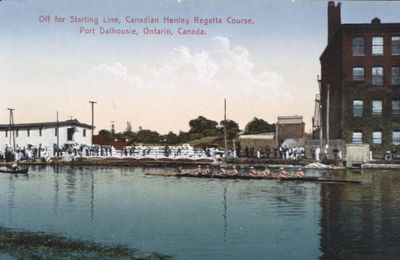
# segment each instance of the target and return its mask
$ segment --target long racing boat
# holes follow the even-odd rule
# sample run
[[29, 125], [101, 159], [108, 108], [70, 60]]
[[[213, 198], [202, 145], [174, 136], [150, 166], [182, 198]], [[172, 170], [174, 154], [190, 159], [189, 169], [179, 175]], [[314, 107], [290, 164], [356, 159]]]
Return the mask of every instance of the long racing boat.
[[322, 178], [313, 176], [295, 177], [266, 176], [236, 175], [226, 175], [204, 174], [195, 174], [187, 173], [169, 174], [149, 173], [144, 174], [147, 176], [174, 177], [181, 178], [210, 178], [217, 179], [252, 180], [271, 180], [288, 181], [311, 182], [318, 182], [341, 183], [347, 183], [360, 184], [363, 182], [356, 180], [350, 180], [336, 179]]

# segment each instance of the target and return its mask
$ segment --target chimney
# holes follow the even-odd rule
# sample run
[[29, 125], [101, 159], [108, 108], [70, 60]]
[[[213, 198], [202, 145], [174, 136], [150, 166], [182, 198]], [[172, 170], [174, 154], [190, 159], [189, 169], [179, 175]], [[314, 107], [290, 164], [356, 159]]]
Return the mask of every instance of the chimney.
[[337, 5], [336, 6], [334, 1], [329, 1], [328, 4], [328, 42], [339, 28], [341, 24], [341, 3], [337, 3]]

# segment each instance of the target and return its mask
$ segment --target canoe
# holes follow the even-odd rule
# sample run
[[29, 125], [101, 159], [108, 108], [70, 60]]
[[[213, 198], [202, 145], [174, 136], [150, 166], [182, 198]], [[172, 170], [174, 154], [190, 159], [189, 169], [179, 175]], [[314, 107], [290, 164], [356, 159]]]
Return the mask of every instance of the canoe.
[[28, 174], [28, 168], [24, 169], [15, 170], [9, 169], [0, 169], [0, 172], [3, 173], [18, 174]]
[[236, 179], [245, 180], [271, 180], [288, 181], [311, 182], [318, 182], [341, 183], [349, 183], [360, 184], [362, 181], [353, 180], [333, 179], [321, 178], [313, 176], [297, 177], [289, 177], [267, 176], [259, 176], [237, 175], [229, 175], [225, 176], [221, 175], [197, 175], [184, 173], [182, 174], [164, 174], [150, 173], [146, 173], [145, 176], [154, 176], [169, 177], [186, 178], [184, 177], [193, 178], [202, 178], [225, 179], [231, 179], [238, 180]]

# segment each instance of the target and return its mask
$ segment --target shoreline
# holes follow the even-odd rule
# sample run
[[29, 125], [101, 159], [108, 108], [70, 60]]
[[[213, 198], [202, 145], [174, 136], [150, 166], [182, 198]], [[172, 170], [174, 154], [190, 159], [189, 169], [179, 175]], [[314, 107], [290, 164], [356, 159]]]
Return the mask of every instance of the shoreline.
[[[358, 170], [367, 169], [385, 170], [388, 169], [400, 169], [400, 163], [383, 161], [380, 160], [363, 163], [360, 168], [347, 168], [344, 166], [342, 161], [328, 161], [324, 163], [317, 162], [309, 159], [295, 160], [273, 159], [242, 158], [230, 159], [225, 163], [221, 160], [215, 160], [211, 158], [200, 158], [196, 159], [190, 158], [166, 158], [168, 157], [159, 158], [143, 157], [145, 158], [122, 157], [79, 157], [75, 158], [71, 157], [60, 157], [58, 158], [52, 158], [48, 161], [44, 160], [28, 160], [20, 161], [19, 164], [25, 166], [37, 165], [80, 166], [102, 166], [125, 167], [175, 167], [184, 166], [188, 167], [205, 166], [237, 165], [245, 168], [247, 167], [264, 168], [266, 164], [268, 167], [273, 169], [282, 167], [285, 168], [318, 169], [335, 170], [354, 169]], [[12, 164], [14, 162], [0, 162], [0, 166], [4, 166]]]
[[[308, 165], [317, 163], [312, 160], [303, 159], [299, 160], [269, 159], [241, 158], [229, 159], [226, 163], [219, 159], [218, 161], [211, 158], [200, 158], [196, 159], [190, 158], [156, 158], [146, 157], [142, 158], [124, 157], [79, 157], [75, 158], [71, 157], [61, 157], [59, 158], [52, 158], [48, 161], [44, 160], [28, 160], [20, 161], [19, 164], [25, 166], [36, 165], [81, 166], [106, 166], [127, 167], [131, 166], [148, 167], [173, 167], [186, 166], [195, 167], [199, 165], [206, 166], [237, 165], [244, 168], [248, 167], [263, 168], [268, 164], [268, 167], [273, 169], [282, 167], [287, 168], [304, 168]], [[329, 164], [330, 165], [318, 163], [323, 169], [344, 169], [344, 166]], [[11, 165], [14, 162], [0, 162], [0, 166]], [[311, 167], [315, 169], [319, 167]]]

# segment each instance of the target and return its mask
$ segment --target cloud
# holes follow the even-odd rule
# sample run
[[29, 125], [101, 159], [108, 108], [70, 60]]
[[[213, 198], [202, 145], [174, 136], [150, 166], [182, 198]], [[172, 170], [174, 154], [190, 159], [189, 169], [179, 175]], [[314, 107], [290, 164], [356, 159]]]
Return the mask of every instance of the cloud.
[[[227, 98], [230, 105], [229, 112], [231, 118], [240, 122], [242, 127], [255, 116], [266, 116], [273, 110], [281, 105], [278, 97], [287, 97], [289, 93], [283, 92], [284, 77], [275, 71], [260, 70], [256, 73], [255, 65], [250, 59], [250, 52], [243, 46], [234, 46], [228, 38], [219, 36], [211, 39], [207, 47], [200, 51], [195, 52], [185, 46], [179, 46], [171, 50], [167, 55], [166, 62], [157, 67], [150, 63], [142, 65], [139, 69], [131, 70], [125, 65], [118, 62], [111, 64], [101, 64], [91, 69], [86, 80], [86, 84], [90, 83], [93, 87], [92, 91], [103, 93], [109, 92], [110, 103], [104, 105], [109, 107], [108, 111], [120, 111], [121, 115], [125, 111], [135, 111], [134, 118], [127, 118], [126, 112], [120, 120], [124, 122], [129, 120], [145, 127], [161, 131], [185, 129], [189, 120], [199, 115], [203, 115], [215, 120], [221, 121], [223, 99]], [[115, 118], [111, 120], [119, 120]]]

